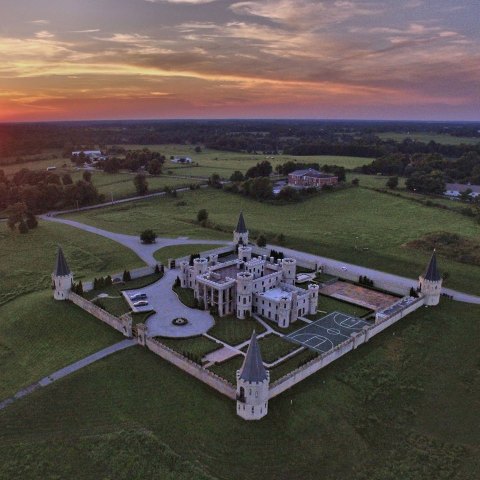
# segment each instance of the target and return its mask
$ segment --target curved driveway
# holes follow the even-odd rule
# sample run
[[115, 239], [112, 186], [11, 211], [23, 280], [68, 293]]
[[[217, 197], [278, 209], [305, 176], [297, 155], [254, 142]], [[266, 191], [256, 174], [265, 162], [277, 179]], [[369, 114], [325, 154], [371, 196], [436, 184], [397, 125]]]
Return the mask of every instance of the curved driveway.
[[108, 231], [75, 221], [51, 216], [43, 215], [39, 217], [43, 220], [65, 224], [82, 230], [108, 238], [128, 248], [133, 251], [148, 265], [152, 266], [158, 263], [154, 257], [154, 252], [164, 247], [177, 245], [200, 244], [204, 244], [216, 246], [223, 246], [230, 242], [223, 240], [198, 240], [181, 237], [177, 238], [172, 238], [158, 237], [155, 244], [142, 244], [138, 236], [121, 234]]
[[[165, 275], [158, 281], [148, 286], [135, 290], [129, 290], [129, 295], [139, 291], [147, 294], [149, 304], [155, 312], [146, 320], [147, 330], [147, 337], [153, 337], [158, 336], [174, 338], [191, 337], [200, 335], [208, 331], [214, 324], [214, 320], [208, 311], [189, 308], [182, 303], [172, 289], [172, 286], [178, 274], [178, 270], [166, 270]], [[188, 319], [189, 324], [182, 326], [176, 326], [172, 324], [172, 320], [179, 317]]]

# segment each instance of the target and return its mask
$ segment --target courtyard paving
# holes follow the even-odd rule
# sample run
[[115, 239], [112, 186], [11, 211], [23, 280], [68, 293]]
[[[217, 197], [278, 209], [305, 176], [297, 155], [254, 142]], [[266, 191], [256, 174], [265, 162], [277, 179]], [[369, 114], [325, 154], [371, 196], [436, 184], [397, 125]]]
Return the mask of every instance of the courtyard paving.
[[[148, 297], [149, 309], [155, 310], [155, 313], [150, 316], [146, 322], [148, 337], [161, 336], [172, 338], [179, 338], [190, 337], [200, 335], [208, 331], [214, 324], [214, 320], [208, 311], [189, 308], [182, 303], [172, 289], [173, 284], [179, 274], [179, 270], [166, 270], [164, 277], [153, 284], [139, 289], [129, 290], [127, 294], [132, 295], [138, 292], [146, 293]], [[171, 323], [174, 318], [186, 318], [189, 324], [182, 326], [176, 326]]]

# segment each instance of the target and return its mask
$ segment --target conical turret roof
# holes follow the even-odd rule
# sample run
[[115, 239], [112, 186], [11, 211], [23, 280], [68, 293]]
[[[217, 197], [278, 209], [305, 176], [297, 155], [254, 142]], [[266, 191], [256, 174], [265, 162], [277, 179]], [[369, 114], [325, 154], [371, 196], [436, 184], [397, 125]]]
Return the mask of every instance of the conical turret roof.
[[441, 280], [441, 276], [437, 266], [436, 251], [434, 250], [431, 258], [426, 270], [425, 271], [423, 275], [423, 276], [426, 280], [433, 281], [437, 281]]
[[240, 379], [249, 382], [262, 382], [267, 379], [267, 372], [263, 364], [259, 345], [256, 336], [255, 330], [252, 335], [250, 343], [242, 366], [240, 370]]
[[58, 248], [56, 262], [55, 271], [55, 275], [58, 276], [66, 276], [70, 275], [70, 270], [67, 263], [61, 247], [59, 246]]
[[236, 229], [235, 231], [238, 233], [246, 233], [247, 231], [243, 215], [243, 212], [241, 212], [239, 216], [239, 217]]

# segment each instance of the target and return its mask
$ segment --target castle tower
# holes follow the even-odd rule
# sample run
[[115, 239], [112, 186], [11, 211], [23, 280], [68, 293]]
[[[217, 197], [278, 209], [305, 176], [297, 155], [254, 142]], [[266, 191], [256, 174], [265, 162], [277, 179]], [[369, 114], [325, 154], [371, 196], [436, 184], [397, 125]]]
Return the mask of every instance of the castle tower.
[[237, 245], [239, 244], [248, 245], [249, 241], [249, 233], [246, 227], [243, 215], [243, 212], [241, 212], [238, 221], [237, 226], [233, 233], [234, 233], [234, 244]]
[[315, 315], [317, 311], [318, 306], [319, 292], [319, 286], [316, 284], [309, 284], [308, 286], [309, 298], [309, 314], [311, 315]]
[[238, 259], [247, 262], [252, 259], [252, 248], [248, 246], [244, 246], [240, 245], [238, 251]]
[[421, 293], [425, 296], [425, 305], [430, 306], [435, 306], [439, 304], [442, 285], [442, 278], [437, 266], [436, 251], [434, 250], [428, 266], [424, 273], [419, 278], [419, 285]]
[[291, 302], [286, 296], [280, 300], [279, 304], [278, 313], [278, 326], [281, 328], [287, 328], [290, 324], [290, 312], [292, 308]]
[[208, 264], [208, 260], [205, 258], [195, 258], [193, 261], [194, 276], [196, 277], [197, 276], [203, 274], [207, 272]]
[[63, 251], [60, 246], [58, 248], [56, 261], [55, 270], [52, 274], [52, 279], [54, 287], [54, 300], [66, 300], [71, 289], [72, 284], [73, 280], [73, 275], [70, 270], [66, 261]]
[[180, 264], [180, 273], [179, 277], [181, 282], [181, 287], [183, 288], [187, 288], [188, 286], [189, 261], [182, 261]]
[[258, 420], [267, 415], [268, 411], [269, 383], [270, 376], [268, 371], [264, 367], [255, 331], [254, 331], [241, 369], [237, 371], [237, 415], [246, 420]]
[[282, 263], [283, 281], [288, 284], [293, 285], [295, 284], [296, 270], [296, 260], [292, 258], [283, 258]]
[[244, 319], [249, 316], [252, 310], [253, 294], [253, 285], [254, 275], [249, 272], [242, 272], [237, 274], [236, 291], [236, 304], [236, 316], [240, 319]]

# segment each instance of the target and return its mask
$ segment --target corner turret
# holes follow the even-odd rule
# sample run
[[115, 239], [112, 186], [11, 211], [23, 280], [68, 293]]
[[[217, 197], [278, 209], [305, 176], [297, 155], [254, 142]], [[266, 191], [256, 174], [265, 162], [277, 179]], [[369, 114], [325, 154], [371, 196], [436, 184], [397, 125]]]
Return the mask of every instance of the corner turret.
[[54, 272], [52, 273], [52, 277], [54, 293], [54, 299], [62, 301], [68, 299], [68, 294], [71, 289], [73, 280], [73, 275], [70, 270], [66, 261], [62, 248], [58, 246], [55, 268]]
[[424, 297], [426, 306], [435, 306], [439, 304], [442, 285], [442, 278], [437, 266], [436, 251], [434, 250], [429, 263], [424, 273], [419, 278], [419, 290]]
[[269, 372], [264, 367], [258, 342], [255, 331], [253, 331], [250, 343], [241, 369], [237, 371], [237, 415], [246, 420], [258, 420], [267, 415], [268, 411], [269, 384], [270, 378]]

